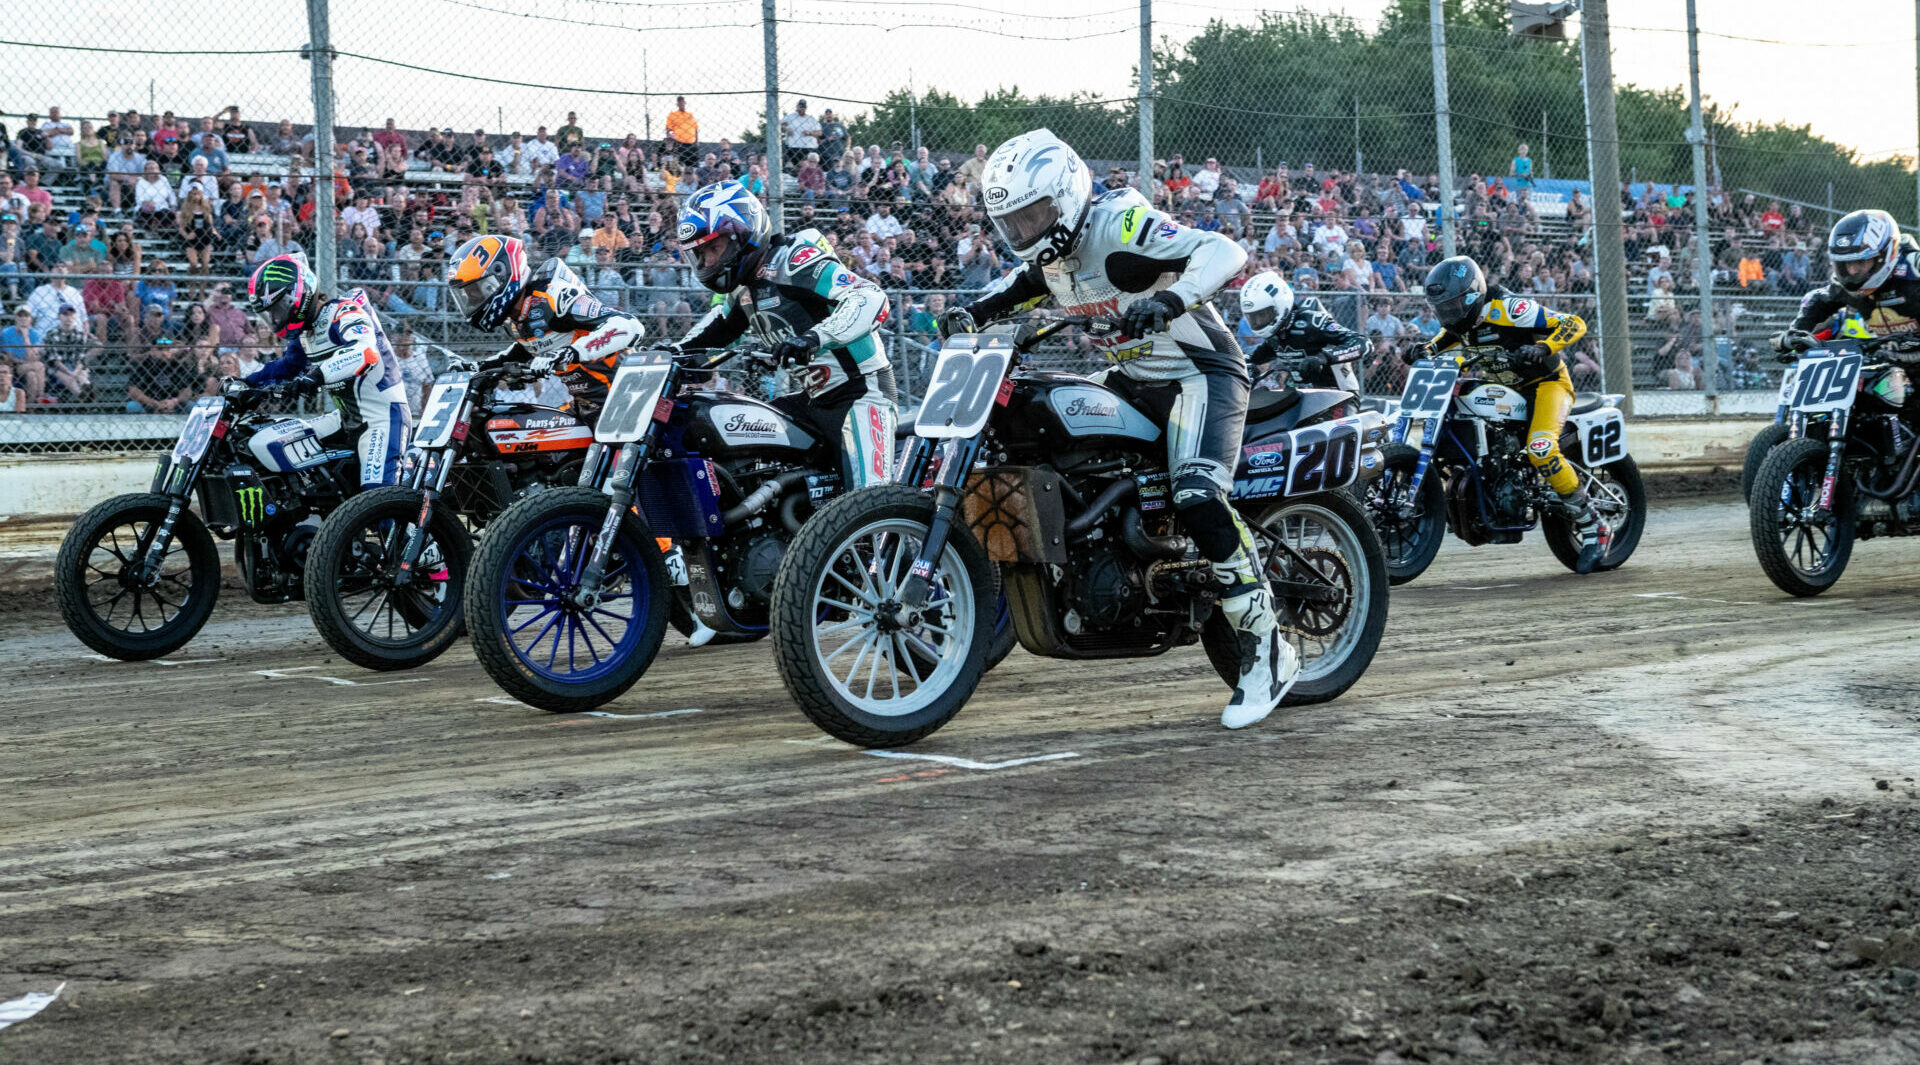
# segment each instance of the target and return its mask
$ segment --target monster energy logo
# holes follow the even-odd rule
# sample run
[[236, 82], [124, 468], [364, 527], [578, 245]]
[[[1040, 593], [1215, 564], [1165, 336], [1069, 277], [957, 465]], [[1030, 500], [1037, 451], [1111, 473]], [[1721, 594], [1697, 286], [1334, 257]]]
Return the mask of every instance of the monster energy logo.
[[241, 523], [248, 526], [257, 526], [264, 521], [263, 488], [255, 486], [237, 488], [236, 493]]

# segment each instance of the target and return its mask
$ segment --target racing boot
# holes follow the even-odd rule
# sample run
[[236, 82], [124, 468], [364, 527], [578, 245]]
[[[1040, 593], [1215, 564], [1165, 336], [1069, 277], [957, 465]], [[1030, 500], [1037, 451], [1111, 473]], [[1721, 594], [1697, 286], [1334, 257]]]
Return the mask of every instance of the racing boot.
[[1279, 704], [1298, 677], [1299, 657], [1278, 626], [1270, 591], [1262, 584], [1247, 584], [1222, 598], [1219, 608], [1238, 636], [1242, 673], [1221, 718], [1222, 726], [1237, 730], [1266, 718]]
[[[684, 588], [690, 585], [684, 554], [678, 544], [668, 540], [660, 539], [664, 552], [664, 558], [671, 585], [676, 588]], [[706, 625], [696, 612], [689, 608], [688, 612], [694, 631], [687, 636], [689, 646], [702, 647], [712, 640], [718, 632]]]
[[1574, 571], [1582, 576], [1592, 573], [1604, 557], [1610, 542], [1610, 527], [1583, 489], [1564, 500], [1566, 507], [1575, 513], [1574, 530], [1579, 542], [1579, 551]]

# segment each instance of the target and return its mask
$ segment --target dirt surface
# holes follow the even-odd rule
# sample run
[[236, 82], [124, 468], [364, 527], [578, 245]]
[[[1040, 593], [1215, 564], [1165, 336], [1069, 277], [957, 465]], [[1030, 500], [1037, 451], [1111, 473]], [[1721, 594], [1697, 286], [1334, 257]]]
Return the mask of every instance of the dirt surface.
[[1, 616], [0, 1000], [68, 983], [53, 1007], [0, 1035], [3, 1062], [1397, 1062], [1892, 1062], [1920, 1060], [1920, 843], [1919, 543], [1867, 542], [1828, 598], [1788, 601], [1757, 570], [1740, 506], [1718, 503], [1659, 507], [1637, 557], [1618, 573], [1576, 579], [1538, 544], [1446, 550], [1430, 574], [1396, 592], [1382, 655], [1348, 696], [1231, 735], [1216, 725], [1224, 693], [1196, 648], [1141, 662], [1062, 664], [1015, 653], [953, 725], [896, 759], [823, 740], [786, 701], [765, 647], [689, 650], [675, 637], [648, 677], [604, 717], [544, 715], [499, 697], [462, 646], [416, 674], [372, 675], [337, 661], [295, 611], [224, 600], [206, 634], [162, 665], [95, 661], [42, 609]]

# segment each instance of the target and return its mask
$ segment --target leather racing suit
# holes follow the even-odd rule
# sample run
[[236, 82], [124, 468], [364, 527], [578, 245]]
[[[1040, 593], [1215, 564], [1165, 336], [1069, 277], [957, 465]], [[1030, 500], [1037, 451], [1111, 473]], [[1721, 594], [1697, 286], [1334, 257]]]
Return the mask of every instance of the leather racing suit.
[[322, 423], [341, 419], [343, 409], [362, 423], [357, 450], [362, 488], [396, 483], [412, 419], [397, 358], [363, 290], [356, 289], [322, 304], [314, 322], [288, 341], [284, 354], [245, 378], [248, 384], [257, 387], [288, 381], [305, 374], [315, 375], [341, 408], [317, 418], [308, 419], [323, 438], [335, 429]]
[[1220, 605], [1225, 617], [1245, 638], [1264, 639], [1275, 625], [1271, 597], [1259, 575], [1256, 551], [1250, 532], [1227, 501], [1241, 450], [1250, 383], [1247, 357], [1208, 300], [1242, 270], [1246, 251], [1220, 234], [1182, 227], [1151, 206], [1137, 190], [1123, 187], [1094, 198], [1071, 253], [1044, 265], [1033, 264], [998, 281], [965, 310], [981, 323], [1050, 298], [1069, 314], [1119, 318], [1133, 303], [1169, 292], [1191, 311], [1170, 319], [1164, 331], [1133, 339], [1110, 336], [1092, 338], [1093, 346], [1113, 364], [1098, 377], [1166, 430], [1175, 509], [1181, 523], [1226, 587]]
[[556, 374], [572, 394], [571, 411], [583, 421], [591, 423], [605, 399], [621, 356], [646, 333], [643, 324], [635, 317], [605, 306], [561, 259], [549, 259], [532, 273], [508, 318], [508, 327], [520, 346], [533, 354], [532, 369]]
[[1314, 297], [1300, 297], [1296, 301], [1286, 323], [1279, 327], [1248, 355], [1254, 380], [1258, 381], [1274, 368], [1277, 360], [1289, 371], [1289, 383], [1295, 386], [1341, 389], [1359, 395], [1362, 387], [1357, 366], [1366, 349], [1365, 338], [1342, 325]]
[[1452, 352], [1463, 358], [1473, 349], [1497, 346], [1512, 355], [1537, 344], [1546, 354], [1510, 358], [1488, 366], [1486, 380], [1518, 390], [1529, 402], [1530, 422], [1526, 457], [1561, 500], [1584, 511], [1588, 505], [1577, 474], [1565, 461], [1557, 441], [1575, 396], [1570, 374], [1560, 352], [1586, 334], [1586, 322], [1575, 314], [1550, 311], [1530, 296], [1517, 296], [1499, 285], [1491, 285], [1477, 324], [1464, 336], [1444, 328], [1429, 343], [1427, 350], [1434, 353]]
[[810, 332], [817, 341], [812, 360], [792, 373], [800, 389], [774, 400], [772, 404], [824, 440], [840, 439], [843, 482], [848, 490], [888, 481], [892, 471], [892, 453], [897, 417], [893, 369], [875, 331], [888, 317], [888, 298], [878, 286], [843, 267], [817, 229], [806, 229], [792, 235], [776, 235], [744, 264], [740, 275], [748, 280], [718, 302], [679, 345], [687, 350], [723, 348], [750, 330], [766, 348]]

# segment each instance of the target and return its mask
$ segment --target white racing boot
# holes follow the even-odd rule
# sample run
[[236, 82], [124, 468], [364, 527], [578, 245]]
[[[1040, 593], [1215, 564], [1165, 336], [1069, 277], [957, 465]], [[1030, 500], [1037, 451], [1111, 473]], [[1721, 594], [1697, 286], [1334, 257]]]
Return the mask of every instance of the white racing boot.
[[1239, 729], [1261, 721], [1276, 708], [1295, 682], [1299, 671], [1298, 655], [1279, 628], [1269, 592], [1263, 584], [1250, 591], [1222, 599], [1220, 607], [1225, 618], [1236, 631], [1241, 651], [1242, 669], [1240, 680], [1222, 714], [1221, 724], [1230, 729]]
[[[677, 542], [666, 553], [664, 559], [671, 585], [677, 588], [687, 588], [690, 583], [683, 553]], [[689, 647], [703, 647], [718, 633], [706, 625], [696, 612], [692, 611], [690, 600], [688, 614], [695, 630], [687, 636]]]

